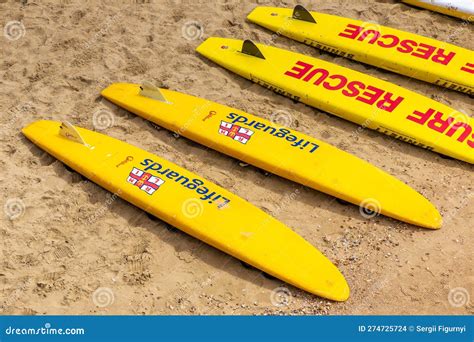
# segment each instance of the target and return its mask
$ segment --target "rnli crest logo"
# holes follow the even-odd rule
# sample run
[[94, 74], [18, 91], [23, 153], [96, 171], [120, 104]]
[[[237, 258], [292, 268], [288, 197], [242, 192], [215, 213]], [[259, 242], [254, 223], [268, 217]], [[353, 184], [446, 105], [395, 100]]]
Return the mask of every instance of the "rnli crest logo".
[[222, 120], [219, 129], [219, 134], [221, 134], [229, 137], [234, 140], [238, 141], [241, 143], [246, 144], [254, 133], [254, 131], [248, 129], [231, 123]]
[[152, 195], [165, 181], [160, 178], [153, 175], [144, 171], [134, 167], [127, 178], [127, 182], [128, 182], [138, 187], [142, 190], [146, 192], [147, 194]]

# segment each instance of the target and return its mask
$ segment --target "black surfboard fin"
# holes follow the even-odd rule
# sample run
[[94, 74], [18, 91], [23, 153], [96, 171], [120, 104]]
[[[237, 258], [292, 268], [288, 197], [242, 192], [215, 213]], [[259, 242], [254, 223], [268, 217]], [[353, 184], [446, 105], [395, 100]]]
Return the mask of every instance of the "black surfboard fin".
[[252, 41], [247, 39], [247, 40], [244, 41], [241, 52], [245, 54], [253, 56], [258, 58], [265, 59], [265, 58], [259, 49]]
[[300, 5], [296, 5], [293, 11], [293, 16], [292, 14], [293, 19], [295, 19], [305, 21], [312, 23], [317, 23], [316, 21], [307, 9]]

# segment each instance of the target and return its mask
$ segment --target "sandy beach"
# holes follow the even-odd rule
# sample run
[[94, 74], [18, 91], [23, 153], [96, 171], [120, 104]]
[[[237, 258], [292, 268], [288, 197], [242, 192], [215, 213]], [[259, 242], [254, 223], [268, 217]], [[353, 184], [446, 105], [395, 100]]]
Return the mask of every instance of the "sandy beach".
[[[358, 127], [352, 123], [275, 94], [208, 61], [193, 50], [210, 36], [250, 39], [330, 61], [394, 83], [440, 101], [473, 117], [474, 101], [469, 96], [329, 54], [277, 35], [245, 20], [248, 13], [257, 5], [293, 7], [296, 1], [179, 1], [88, 2], [0, 1], [1, 35], [0, 67], [0, 182], [2, 211], [0, 218], [0, 314], [257, 314], [474, 314], [473, 287], [474, 174], [472, 166]], [[338, 266], [352, 289], [348, 302], [336, 303], [315, 296], [241, 265], [238, 260], [168, 226], [78, 175], [28, 141], [19, 131], [27, 124], [38, 119], [64, 120], [118, 138], [161, 156], [208, 179], [238, 195], [277, 218], [314, 245]], [[364, 218], [356, 206], [340, 204], [335, 198], [247, 165], [160, 128], [100, 97], [100, 91], [113, 82], [141, 83], [145, 81], [221, 103], [281, 123], [332, 144], [371, 163], [402, 180], [433, 202], [445, 219], [441, 230], [427, 230], [384, 217]], [[364, 20], [416, 33], [474, 50], [472, 24], [390, 0], [316, 1], [298, 2], [311, 10]]]

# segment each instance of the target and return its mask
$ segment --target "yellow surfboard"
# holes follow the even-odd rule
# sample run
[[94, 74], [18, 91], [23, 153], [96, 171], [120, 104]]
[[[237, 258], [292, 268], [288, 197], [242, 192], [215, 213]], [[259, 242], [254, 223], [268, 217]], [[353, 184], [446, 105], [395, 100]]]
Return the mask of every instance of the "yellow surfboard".
[[423, 8], [440, 13], [451, 16], [456, 17], [463, 20], [473, 22], [474, 20], [474, 0], [401, 0], [404, 2], [411, 5]]
[[436, 208], [425, 198], [407, 185], [363, 160], [319, 140], [253, 115], [210, 101], [170, 90], [156, 88], [149, 84], [140, 85], [121, 83], [111, 85], [102, 91], [103, 96], [114, 103], [169, 130], [209, 147], [270, 172], [363, 207], [406, 222], [429, 228], [440, 228], [442, 219]]
[[474, 52], [470, 50], [444, 42], [411, 33], [372, 23], [315, 12], [310, 12], [299, 5], [294, 9], [267, 7], [257, 7], [248, 16], [249, 20], [277, 33], [325, 51], [431, 83], [469, 94], [474, 96]]
[[193, 173], [157, 156], [126, 143], [101, 134], [64, 123], [52, 121], [37, 121], [24, 128], [23, 133], [28, 139], [53, 156], [94, 182], [140, 208], [193, 236], [271, 275], [309, 292], [332, 300], [343, 301], [349, 297], [349, 288], [342, 274], [324, 255], [292, 230], [274, 218], [237, 196]]
[[354, 122], [360, 125], [430, 150], [474, 164], [474, 121], [468, 116], [434, 100], [393, 84], [335, 64], [282, 49], [240, 40], [213, 37], [208, 39], [196, 49], [199, 53], [226, 68], [248, 79], [283, 95]]

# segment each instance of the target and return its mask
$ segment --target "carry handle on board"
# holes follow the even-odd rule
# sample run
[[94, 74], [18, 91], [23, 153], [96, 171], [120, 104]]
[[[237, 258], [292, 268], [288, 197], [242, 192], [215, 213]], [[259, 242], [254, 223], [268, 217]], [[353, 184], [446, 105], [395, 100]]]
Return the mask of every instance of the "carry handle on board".
[[140, 90], [139, 95], [151, 98], [160, 101], [160, 102], [169, 103], [159, 88], [152, 84], [152, 83], [146, 81], [140, 86]]
[[79, 143], [84, 145], [85, 146], [89, 146], [85, 141], [77, 130], [70, 122], [66, 121], [65, 121], [61, 123], [59, 133], [62, 136], [68, 139]]
[[300, 5], [296, 5], [293, 11], [293, 12], [292, 18], [295, 19], [305, 21], [312, 23], [317, 23], [316, 21], [307, 9]]
[[265, 59], [264, 55], [262, 53], [259, 49], [252, 41], [247, 39], [247, 40], [244, 41], [242, 47], [242, 53], [253, 56], [258, 58]]

